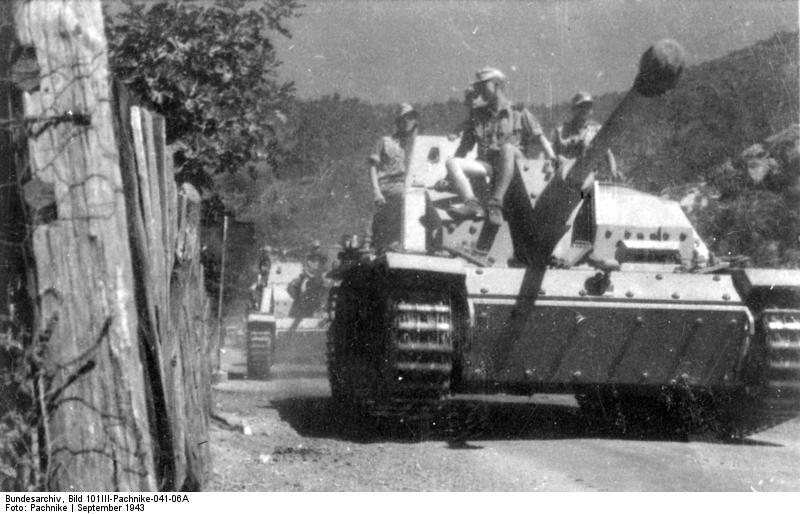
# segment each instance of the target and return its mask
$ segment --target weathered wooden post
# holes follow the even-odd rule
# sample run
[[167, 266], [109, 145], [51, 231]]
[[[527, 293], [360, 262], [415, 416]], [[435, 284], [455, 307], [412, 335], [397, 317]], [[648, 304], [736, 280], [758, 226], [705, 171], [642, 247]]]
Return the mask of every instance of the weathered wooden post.
[[223, 316], [223, 303], [226, 261], [226, 250], [228, 227], [229, 217], [225, 214], [223, 225], [223, 232], [221, 250], [221, 266], [219, 282], [219, 293], [217, 311], [217, 335], [216, 358], [216, 367], [213, 377], [214, 382], [217, 383], [225, 379], [225, 374], [222, 370], [221, 365], [221, 354], [224, 343]]
[[39, 316], [35, 323], [40, 330], [49, 324], [54, 327], [44, 358], [47, 390], [42, 393], [47, 413], [43, 456], [46, 460], [46, 488], [53, 490], [153, 490], [157, 488], [145, 383], [140, 350], [123, 186], [112, 122], [110, 81], [100, 0], [27, 0], [15, 2], [14, 17], [18, 41], [34, 49], [40, 72], [39, 88], [23, 95], [25, 116], [43, 120], [31, 126], [29, 141], [31, 179], [53, 193], [52, 216], [40, 219], [32, 232], [37, 288], [32, 294]]

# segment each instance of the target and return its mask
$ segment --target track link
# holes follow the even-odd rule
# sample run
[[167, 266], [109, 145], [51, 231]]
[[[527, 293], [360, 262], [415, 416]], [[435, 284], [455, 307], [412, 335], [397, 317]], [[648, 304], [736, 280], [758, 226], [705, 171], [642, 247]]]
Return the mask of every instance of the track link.
[[800, 414], [800, 310], [788, 309], [767, 309], [761, 313], [761, 327], [763, 331], [766, 357], [765, 362], [763, 383], [757, 415], [763, 420], [779, 423]]
[[367, 291], [343, 288], [335, 291], [336, 316], [329, 332], [328, 357], [330, 382], [334, 399], [372, 417], [392, 422], [410, 422], [427, 418], [438, 409], [441, 399], [449, 393], [454, 349], [452, 333], [452, 312], [445, 293], [397, 288], [385, 294], [372, 295]]
[[388, 332], [384, 373], [386, 393], [380, 401], [373, 402], [369, 409], [371, 415], [401, 421], [407, 421], [426, 417], [436, 410], [441, 399], [449, 393], [453, 357], [452, 322], [450, 304], [431, 295], [423, 295], [409, 291], [397, 291], [388, 298]]

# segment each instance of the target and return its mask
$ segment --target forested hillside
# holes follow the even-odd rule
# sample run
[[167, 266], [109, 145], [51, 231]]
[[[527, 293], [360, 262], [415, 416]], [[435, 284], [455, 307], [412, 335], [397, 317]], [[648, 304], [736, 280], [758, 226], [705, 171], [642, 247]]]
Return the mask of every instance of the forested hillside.
[[[784, 192], [765, 189], [745, 177], [740, 155], [745, 149], [798, 122], [798, 33], [780, 33], [765, 41], [715, 60], [688, 67], [680, 84], [662, 108], [645, 113], [631, 126], [617, 158], [621, 169], [636, 187], [658, 193], [669, 187], [673, 195], [686, 184], [702, 183], [702, 193], [713, 201], [714, 209], [692, 213], [703, 236], [718, 254], [750, 253], [756, 264], [797, 266], [798, 238], [786, 228], [788, 223], [799, 218], [796, 197]], [[286, 113], [289, 124], [285, 127], [289, 149], [275, 168], [253, 166], [250, 170], [224, 180], [239, 198], [238, 221], [252, 224], [247, 231], [247, 246], [266, 243], [289, 248], [301, 246], [316, 238], [327, 244], [336, 244], [343, 233], [363, 233], [371, 220], [372, 208], [364, 160], [378, 137], [391, 131], [394, 106], [373, 106], [362, 101], [335, 95], [307, 101], [295, 101]], [[466, 114], [460, 98], [418, 106], [424, 133], [443, 134], [453, 132]], [[538, 105], [530, 106], [550, 135], [555, 125], [567, 117], [570, 106], [566, 103], [549, 108]], [[596, 98], [595, 117], [602, 122], [621, 99], [622, 92], [601, 95]], [[741, 184], [735, 195], [726, 189], [725, 184], [732, 180]], [[242, 260], [251, 259], [247, 250], [239, 254]], [[797, 177], [798, 169], [784, 171]], [[771, 243], [773, 251], [763, 251]]]

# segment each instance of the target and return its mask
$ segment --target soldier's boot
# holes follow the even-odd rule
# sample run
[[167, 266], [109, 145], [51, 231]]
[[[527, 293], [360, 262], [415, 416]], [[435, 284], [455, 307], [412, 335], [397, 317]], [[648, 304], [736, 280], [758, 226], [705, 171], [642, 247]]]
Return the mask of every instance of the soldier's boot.
[[502, 224], [504, 220], [502, 212], [502, 203], [495, 199], [490, 199], [487, 204], [486, 210], [487, 214], [488, 222], [492, 225], [498, 226]]
[[453, 190], [453, 187], [449, 180], [445, 179], [441, 179], [434, 184], [433, 189], [439, 192], [449, 192]]
[[459, 217], [468, 218], [481, 218], [485, 216], [484, 210], [476, 198], [469, 198], [462, 205], [458, 205], [449, 209], [449, 212]]

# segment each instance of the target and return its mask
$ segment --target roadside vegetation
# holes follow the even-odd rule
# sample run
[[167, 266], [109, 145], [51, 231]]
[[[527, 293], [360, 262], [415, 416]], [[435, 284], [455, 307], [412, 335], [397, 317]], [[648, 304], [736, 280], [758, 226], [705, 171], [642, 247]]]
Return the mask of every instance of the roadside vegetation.
[[[270, 38], [291, 37], [284, 22], [302, 14], [302, 5], [293, 0], [146, 3], [126, 0], [126, 9], [115, 16], [109, 28], [114, 70], [127, 85], [170, 120], [168, 136], [175, 146], [179, 180], [194, 183], [206, 198], [205, 237], [212, 294], [221, 253], [222, 214], [230, 214], [226, 304], [243, 298], [254, 273], [258, 247], [267, 244], [299, 255], [314, 238], [334, 247], [343, 233], [363, 233], [370, 224], [372, 209], [364, 162], [376, 138], [392, 129], [393, 105], [373, 105], [356, 98], [343, 98], [337, 94], [306, 100], [295, 99], [293, 84], [280, 80], [280, 61]], [[687, 69], [680, 85], [661, 110], [644, 114], [626, 136], [626, 150], [616, 157], [632, 186], [698, 204], [689, 213], [713, 251], [723, 257], [746, 256], [751, 265], [800, 267], [800, 243], [795, 228], [799, 218], [796, 180], [798, 176], [797, 137], [772, 146], [764, 141], [798, 123], [798, 33], [780, 33], [763, 42]], [[465, 114], [460, 98], [419, 105], [424, 134], [454, 133]], [[761, 142], [765, 159], [771, 150], [780, 153], [767, 181], [753, 179], [747, 171], [753, 166], [743, 152]], [[530, 105], [548, 133], [569, 114], [567, 102], [552, 106]], [[622, 92], [596, 96], [595, 118], [602, 123], [622, 97]], [[654, 153], [652, 141], [669, 141]]]

